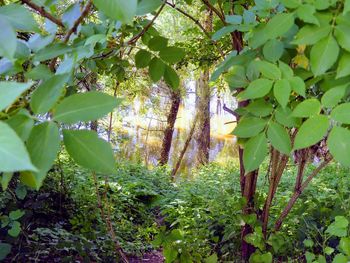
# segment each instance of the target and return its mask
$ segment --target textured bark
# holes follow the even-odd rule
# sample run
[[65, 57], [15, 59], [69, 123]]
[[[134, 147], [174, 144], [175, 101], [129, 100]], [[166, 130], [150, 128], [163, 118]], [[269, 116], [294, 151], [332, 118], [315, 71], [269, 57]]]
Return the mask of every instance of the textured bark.
[[164, 134], [161, 151], [159, 162], [159, 165], [165, 165], [168, 163], [169, 155], [172, 143], [172, 139], [174, 131], [174, 128], [179, 108], [181, 100], [180, 94], [177, 92], [172, 92], [171, 97], [171, 105], [167, 120], [167, 126], [164, 132]]
[[[209, 162], [210, 138], [210, 98], [209, 75], [210, 75], [209, 68], [205, 68], [201, 73], [196, 89], [197, 97], [197, 101], [196, 105], [197, 107], [198, 123], [196, 135], [196, 140], [198, 147], [196, 158], [196, 162], [201, 165], [205, 164]], [[204, 26], [205, 30], [209, 32], [212, 31], [212, 20], [213, 20], [211, 11], [206, 11], [205, 13]]]

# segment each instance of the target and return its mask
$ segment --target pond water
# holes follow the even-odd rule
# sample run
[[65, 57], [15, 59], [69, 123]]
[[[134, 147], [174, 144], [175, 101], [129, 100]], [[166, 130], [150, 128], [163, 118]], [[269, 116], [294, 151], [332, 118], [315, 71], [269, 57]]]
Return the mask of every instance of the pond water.
[[[119, 157], [141, 162], [151, 167], [157, 165], [160, 156], [161, 146], [163, 138], [163, 131], [166, 125], [167, 103], [167, 99], [163, 98], [159, 103], [158, 107], [154, 107], [152, 99], [141, 102], [137, 99], [121, 113], [122, 117], [118, 124], [113, 122], [114, 132], [118, 137], [114, 140], [118, 158]], [[231, 133], [235, 126], [235, 119], [233, 115], [223, 110], [224, 103], [229, 109], [235, 109], [236, 103], [232, 96], [227, 92], [222, 92], [218, 95], [214, 90], [211, 99], [211, 130], [210, 161], [215, 161], [220, 163], [224, 163], [236, 160], [238, 153], [236, 143], [236, 139]], [[189, 83], [186, 97], [182, 100], [176, 122], [172, 145], [168, 164], [171, 168], [177, 161], [180, 153], [188, 136], [190, 128], [192, 124], [195, 113], [195, 101], [194, 84]], [[197, 148], [196, 141], [192, 139], [180, 166], [179, 173], [188, 174], [195, 164], [195, 159]], [[164, 113], [163, 111], [158, 109], [164, 109]]]

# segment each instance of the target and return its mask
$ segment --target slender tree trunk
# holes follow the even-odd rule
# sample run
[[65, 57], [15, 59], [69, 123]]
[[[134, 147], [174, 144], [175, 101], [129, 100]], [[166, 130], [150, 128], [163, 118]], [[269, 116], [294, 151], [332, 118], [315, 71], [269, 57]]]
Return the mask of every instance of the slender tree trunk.
[[164, 132], [164, 134], [161, 151], [159, 163], [159, 165], [165, 165], [168, 163], [169, 155], [172, 143], [172, 139], [174, 131], [174, 128], [179, 108], [181, 100], [180, 94], [177, 92], [171, 92], [171, 107], [168, 115], [167, 122], [167, 126]]
[[[197, 96], [197, 100], [196, 107], [197, 105], [198, 122], [196, 140], [198, 147], [197, 155], [196, 160], [198, 164], [205, 164], [209, 162], [210, 138], [210, 97], [209, 76], [210, 74], [208, 66], [200, 73], [200, 77], [196, 89]], [[212, 31], [212, 20], [213, 20], [211, 11], [206, 11], [205, 15], [204, 27], [208, 33]]]

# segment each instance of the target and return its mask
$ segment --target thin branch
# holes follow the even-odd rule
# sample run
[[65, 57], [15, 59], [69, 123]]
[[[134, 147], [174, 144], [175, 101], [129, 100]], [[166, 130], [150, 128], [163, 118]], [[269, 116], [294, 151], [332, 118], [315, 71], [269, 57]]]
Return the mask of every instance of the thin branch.
[[82, 21], [88, 14], [92, 6], [92, 1], [90, 0], [85, 7], [82, 13], [78, 19], [75, 22], [73, 26], [67, 33], [64, 39], [64, 41], [66, 44], [69, 40], [70, 36], [74, 33], [76, 33], [78, 27]]
[[310, 174], [301, 186], [299, 190], [299, 191], [294, 192], [294, 193], [278, 219], [277, 220], [275, 224], [275, 230], [278, 231], [281, 227], [284, 219], [286, 218], [301, 194], [303, 193], [305, 189], [316, 175], [325, 167], [332, 161], [332, 158], [327, 158]]
[[212, 39], [210, 35], [200, 22], [192, 16], [183, 10], [178, 7], [175, 6], [177, 5], [167, 2], [166, 3], [166, 4], [176, 10], [180, 13], [182, 14], [194, 22], [203, 32], [209, 39], [214, 45], [218, 50], [222, 58], [226, 57], [225, 56], [225, 55], [221, 49], [217, 44], [217, 42]]
[[22, 4], [25, 4], [31, 8], [36, 11], [42, 16], [48, 19], [57, 25], [63, 28], [65, 27], [62, 21], [46, 11], [44, 7], [42, 5], [41, 7], [33, 3], [29, 0], [21, 0]]
[[128, 46], [129, 45], [136, 43], [138, 39], [144, 35], [154, 23], [155, 21], [158, 17], [164, 8], [165, 7], [165, 3], [164, 2], [157, 12], [153, 18], [143, 29], [140, 33], [136, 35], [127, 42]]

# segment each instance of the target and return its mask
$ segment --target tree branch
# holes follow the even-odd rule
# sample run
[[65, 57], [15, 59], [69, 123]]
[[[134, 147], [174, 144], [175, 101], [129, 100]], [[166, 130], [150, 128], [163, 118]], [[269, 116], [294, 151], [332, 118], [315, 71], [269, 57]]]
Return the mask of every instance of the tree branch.
[[22, 4], [25, 4], [31, 8], [36, 11], [42, 16], [48, 19], [57, 25], [63, 28], [65, 27], [62, 21], [59, 19], [55, 17], [51, 14], [47, 12], [43, 6], [41, 7], [33, 3], [29, 0], [21, 0]]

